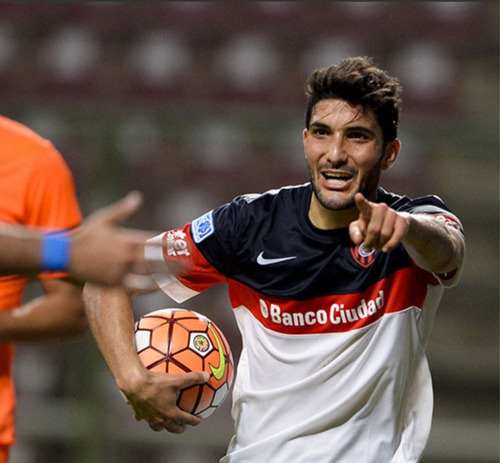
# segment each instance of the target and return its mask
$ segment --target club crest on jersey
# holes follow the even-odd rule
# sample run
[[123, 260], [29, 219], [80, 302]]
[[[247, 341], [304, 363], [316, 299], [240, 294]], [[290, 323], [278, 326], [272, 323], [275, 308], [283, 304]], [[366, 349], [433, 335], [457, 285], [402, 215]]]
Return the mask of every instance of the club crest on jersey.
[[212, 234], [215, 230], [212, 211], [211, 211], [196, 219], [192, 223], [192, 233], [195, 243], [199, 243]]
[[360, 243], [362, 244], [356, 246], [352, 245], [351, 248], [351, 252], [352, 256], [357, 263], [363, 267], [367, 267], [371, 265], [375, 260], [376, 252], [377, 251], [373, 250], [369, 252], [365, 249], [364, 243]]

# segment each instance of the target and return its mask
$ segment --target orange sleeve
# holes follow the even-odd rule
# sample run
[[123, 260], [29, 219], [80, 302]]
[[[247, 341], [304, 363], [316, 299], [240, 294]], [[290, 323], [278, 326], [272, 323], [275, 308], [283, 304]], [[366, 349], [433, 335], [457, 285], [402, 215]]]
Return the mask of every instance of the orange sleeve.
[[81, 221], [81, 215], [77, 200], [73, 177], [63, 157], [50, 141], [45, 139], [27, 127], [15, 121], [0, 116], [0, 177], [0, 221], [4, 222], [51, 229], [68, 229], [78, 226]]
[[26, 196], [26, 215], [27, 224], [50, 230], [58, 229], [71, 229], [77, 227], [81, 222], [82, 218], [76, 195], [73, 177], [61, 154], [49, 143], [46, 149], [46, 155], [36, 158], [36, 165], [32, 172]]
[[[27, 211], [29, 223], [47, 230], [70, 230], [80, 225], [82, 218], [76, 195], [73, 177], [61, 154], [49, 142], [46, 151], [46, 156], [42, 156], [37, 159], [37, 164], [29, 184], [27, 196]], [[66, 276], [66, 273], [56, 272], [41, 273], [40, 278], [58, 278]]]

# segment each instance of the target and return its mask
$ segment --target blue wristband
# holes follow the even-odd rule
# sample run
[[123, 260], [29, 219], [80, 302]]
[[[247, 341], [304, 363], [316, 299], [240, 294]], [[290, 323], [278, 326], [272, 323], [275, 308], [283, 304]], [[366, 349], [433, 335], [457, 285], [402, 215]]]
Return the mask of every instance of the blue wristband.
[[69, 271], [70, 255], [71, 243], [69, 235], [57, 233], [58, 234], [48, 233], [43, 235], [41, 246], [41, 266], [43, 271]]

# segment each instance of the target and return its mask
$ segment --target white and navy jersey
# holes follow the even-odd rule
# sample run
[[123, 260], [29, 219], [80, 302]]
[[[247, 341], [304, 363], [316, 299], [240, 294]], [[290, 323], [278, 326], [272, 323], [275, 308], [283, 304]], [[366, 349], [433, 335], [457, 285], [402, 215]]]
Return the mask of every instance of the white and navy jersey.
[[[425, 351], [434, 315], [445, 285], [453, 285], [459, 274], [441, 277], [422, 270], [412, 261], [402, 245], [388, 253], [367, 252], [350, 241], [348, 229], [319, 230], [307, 219], [312, 190], [309, 183], [253, 195], [244, 196], [211, 211], [182, 228], [165, 232], [151, 241], [164, 241], [166, 247], [150, 246], [146, 251], [148, 258], [180, 261], [188, 270], [179, 277], [157, 275], [158, 285], [176, 301], [181, 302], [215, 284], [227, 282], [230, 299], [242, 337], [242, 349], [233, 392], [233, 413], [236, 431], [222, 463], [311, 463], [344, 463], [417, 462], [424, 448], [429, 434], [432, 411], [432, 389]], [[399, 211], [434, 214], [451, 227], [461, 230], [461, 223], [436, 196], [430, 196], [413, 200], [378, 189], [378, 200]]]

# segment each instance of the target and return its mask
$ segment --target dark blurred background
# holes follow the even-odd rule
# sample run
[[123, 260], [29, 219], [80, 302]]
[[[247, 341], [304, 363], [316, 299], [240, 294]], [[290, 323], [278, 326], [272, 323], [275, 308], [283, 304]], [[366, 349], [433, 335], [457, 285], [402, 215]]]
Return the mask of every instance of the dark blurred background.
[[[303, 82], [314, 67], [327, 66], [349, 55], [370, 55], [382, 67], [399, 76], [405, 92], [401, 126], [402, 152], [397, 164], [382, 178], [384, 187], [411, 196], [434, 193], [440, 196], [464, 222], [467, 238], [467, 260], [461, 284], [445, 293], [428, 350], [436, 396], [434, 424], [424, 463], [491, 463], [499, 461], [499, 349], [498, 344], [499, 324], [499, 143], [499, 7], [497, 2], [348, 2], [0, 2], [0, 113], [23, 122], [54, 142], [74, 172], [78, 195], [85, 215], [136, 188], [144, 193], [147, 203], [127, 225], [159, 231], [178, 226], [241, 193], [256, 192], [308, 180], [301, 142], [304, 108]], [[12, 463], [129, 463], [215, 463], [224, 452], [232, 431], [228, 401], [200, 426], [180, 436], [152, 432], [144, 422], [136, 423], [128, 406], [122, 401], [90, 336], [69, 342], [18, 347], [16, 378], [19, 395], [18, 437]], [[240, 341], [224, 288], [215, 288], [182, 305], [207, 314], [224, 330], [238, 358]], [[159, 292], [136, 299], [137, 315], [176, 304]], [[34, 283], [28, 289], [29, 296], [40, 290]]]

